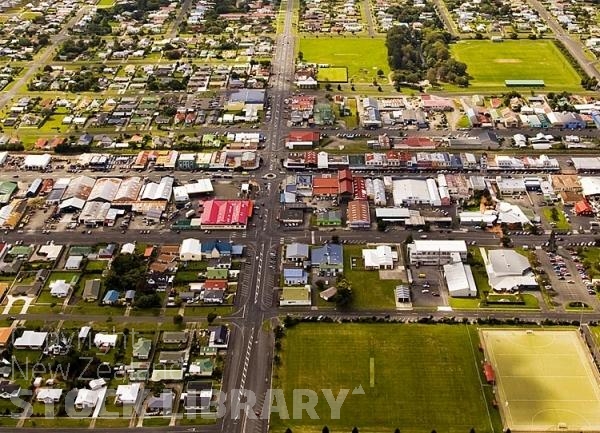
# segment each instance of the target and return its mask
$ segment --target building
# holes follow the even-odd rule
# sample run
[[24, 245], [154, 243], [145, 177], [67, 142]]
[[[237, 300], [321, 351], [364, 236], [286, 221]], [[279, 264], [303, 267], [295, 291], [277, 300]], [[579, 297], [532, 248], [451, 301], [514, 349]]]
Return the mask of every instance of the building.
[[209, 411], [213, 393], [212, 388], [212, 381], [189, 381], [187, 387], [187, 391], [184, 395], [184, 400], [183, 402], [185, 411], [191, 413], [200, 413]]
[[461, 262], [456, 262], [443, 265], [443, 272], [450, 297], [477, 297], [477, 289], [470, 265], [466, 265]]
[[98, 300], [100, 292], [101, 286], [101, 279], [88, 279], [85, 284], [82, 296], [86, 302], [90, 302]]
[[318, 269], [320, 275], [325, 276], [334, 276], [340, 273], [343, 273], [344, 265], [343, 250], [342, 246], [338, 244], [329, 243], [319, 247], [313, 247], [311, 250], [311, 266]]
[[202, 261], [202, 250], [200, 240], [192, 238], [188, 238], [183, 240], [180, 246], [179, 255], [179, 259], [182, 261]]
[[394, 206], [398, 207], [414, 205], [422, 205], [441, 206], [442, 204], [437, 185], [435, 179], [399, 179], [392, 182], [392, 191]]
[[248, 220], [252, 216], [253, 204], [251, 200], [210, 200], [205, 202], [201, 218], [201, 229], [239, 229], [243, 230], [247, 228]]
[[398, 256], [397, 252], [393, 251], [390, 246], [384, 245], [380, 245], [373, 249], [362, 249], [362, 255], [365, 269], [372, 270], [393, 269], [394, 265], [394, 262], [398, 260]]
[[526, 257], [513, 250], [505, 249], [499, 249], [497, 250], [489, 250], [483, 257], [484, 263], [491, 288], [497, 292], [511, 292], [518, 291], [522, 289], [536, 289], [538, 284], [533, 273], [532, 274], [530, 263]]
[[48, 332], [40, 332], [25, 330], [21, 336], [15, 339], [13, 344], [14, 348], [19, 349], [36, 349], [38, 350], [43, 348], [46, 342], [48, 336]]
[[137, 401], [140, 390], [141, 384], [139, 383], [134, 383], [127, 385], [118, 385], [116, 392], [115, 405], [134, 405]]
[[83, 388], [79, 389], [75, 401], [75, 407], [78, 409], [93, 409], [96, 405], [98, 401], [99, 393], [97, 390], [92, 390]]
[[281, 291], [280, 298], [280, 306], [311, 306], [311, 289], [310, 285], [306, 285], [302, 287], [283, 287]]
[[118, 334], [112, 334], [98, 333], [94, 335], [94, 340], [93, 342], [96, 347], [103, 349], [111, 348], [115, 347], [118, 339]]
[[285, 258], [287, 261], [300, 262], [304, 262], [309, 259], [309, 247], [307, 244], [299, 243], [293, 243], [286, 245], [285, 252]]
[[42, 387], [37, 389], [36, 396], [36, 401], [46, 404], [50, 404], [59, 402], [63, 392], [63, 390], [58, 388], [50, 388]]
[[370, 214], [369, 204], [367, 200], [354, 200], [349, 202], [348, 201], [347, 214], [347, 223], [348, 227], [353, 228], [370, 228], [371, 223]]
[[135, 358], [142, 360], [147, 360], [151, 352], [152, 344], [152, 340], [143, 338], [139, 338], [133, 345], [133, 349], [132, 356]]
[[408, 245], [408, 251], [410, 264], [415, 265], [442, 265], [466, 260], [467, 256], [467, 246], [465, 241], [461, 240], [415, 240], [413, 243]]
[[210, 333], [209, 340], [209, 347], [213, 347], [219, 349], [226, 349], [228, 345], [229, 337], [229, 331], [227, 327], [223, 325], [215, 327], [209, 329]]
[[50, 283], [49, 287], [51, 296], [61, 298], [67, 297], [69, 293], [71, 288], [71, 284], [66, 282], [65, 280], [57, 280]]
[[284, 284], [290, 286], [294, 286], [303, 285], [307, 284], [308, 280], [308, 275], [306, 271], [302, 268], [296, 267], [291, 268], [283, 268], [283, 276]]

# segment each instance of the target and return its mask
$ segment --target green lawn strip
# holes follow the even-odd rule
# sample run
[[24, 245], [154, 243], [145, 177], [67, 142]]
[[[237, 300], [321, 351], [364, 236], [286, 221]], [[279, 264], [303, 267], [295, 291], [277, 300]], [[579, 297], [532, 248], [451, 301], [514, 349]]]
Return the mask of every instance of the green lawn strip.
[[[571, 226], [569, 222], [567, 222], [566, 218], [563, 212], [563, 207], [546, 207], [542, 208], [542, 213], [545, 219], [550, 223], [555, 223], [555, 230], [566, 231], [571, 230]], [[552, 210], [555, 209], [555, 211]]]

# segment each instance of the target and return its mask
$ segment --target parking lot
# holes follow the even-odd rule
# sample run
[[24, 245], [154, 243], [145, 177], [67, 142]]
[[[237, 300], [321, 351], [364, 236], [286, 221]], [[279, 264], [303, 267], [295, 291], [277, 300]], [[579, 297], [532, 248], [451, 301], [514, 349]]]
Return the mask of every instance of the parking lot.
[[447, 305], [447, 294], [443, 280], [441, 268], [434, 266], [421, 266], [417, 268], [414, 266], [411, 267], [412, 277], [411, 290], [412, 302], [414, 306], [425, 307], [435, 307]]
[[556, 304], [564, 308], [568, 307], [569, 303], [579, 301], [584, 302], [595, 309], [598, 305], [595, 290], [592, 289], [591, 283], [578, 257], [571, 252], [563, 248], [559, 248], [556, 254], [540, 249], [536, 251], [536, 256], [540, 262], [540, 266], [546, 271], [550, 285], [545, 288], [551, 293]]

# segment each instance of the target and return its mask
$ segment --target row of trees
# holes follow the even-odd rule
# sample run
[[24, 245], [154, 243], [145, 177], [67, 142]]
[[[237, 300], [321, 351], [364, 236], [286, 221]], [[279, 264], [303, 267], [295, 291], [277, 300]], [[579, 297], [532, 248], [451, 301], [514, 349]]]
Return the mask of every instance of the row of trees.
[[388, 52], [388, 60], [391, 67], [396, 71], [395, 78], [396, 84], [411, 83], [416, 83], [424, 79], [433, 84], [440, 82], [446, 82], [464, 86], [468, 85], [467, 65], [452, 58], [449, 49], [449, 44], [452, 40], [451, 35], [445, 31], [429, 27], [421, 31], [416, 30], [410, 27], [400, 26], [395, 26], [387, 33], [386, 45]]
[[[325, 425], [322, 429], [322, 433], [330, 433], [330, 431], [329, 427]], [[351, 431], [353, 433], [359, 433], [359, 429], [355, 426]], [[292, 429], [288, 427], [285, 431], [285, 433], [293, 433]], [[470, 433], [476, 433], [476, 432], [475, 428], [471, 428], [469, 432]], [[393, 433], [400, 433], [400, 428], [396, 428]], [[511, 429], [507, 429], [504, 433], [511, 433]], [[435, 429], [430, 431], [432, 432], [430, 433], [437, 433]]]

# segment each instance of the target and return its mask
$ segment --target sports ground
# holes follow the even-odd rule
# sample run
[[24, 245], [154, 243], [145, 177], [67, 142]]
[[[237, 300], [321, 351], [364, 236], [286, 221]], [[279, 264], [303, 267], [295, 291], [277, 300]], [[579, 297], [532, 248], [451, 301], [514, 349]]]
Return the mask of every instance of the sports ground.
[[577, 331], [573, 330], [543, 331], [509, 330], [482, 330], [481, 335], [487, 358], [494, 369], [496, 378], [496, 397], [503, 414], [504, 426], [514, 431], [600, 431], [600, 393], [598, 372], [592, 362], [588, 349]]
[[581, 90], [579, 75], [550, 40], [508, 40], [501, 42], [495, 42], [484, 40], [470, 40], [459, 42], [451, 45], [451, 53], [456, 60], [466, 63], [468, 74], [472, 77], [469, 87], [474, 90], [489, 91], [505, 89], [504, 80], [545, 80], [545, 90]]
[[[303, 55], [304, 61], [320, 64], [327, 64], [334, 67], [346, 67], [348, 79], [356, 83], [371, 83], [373, 79], [377, 77], [377, 71], [381, 68], [386, 76], [390, 71], [387, 58], [387, 50], [384, 38], [342, 38], [338, 37], [332, 38], [323, 37], [319, 38], [300, 38], [299, 50]], [[320, 70], [319, 80], [323, 81]]]
[[[492, 399], [491, 387], [482, 384], [477, 333], [474, 328], [466, 326], [379, 324], [330, 324], [306, 323], [287, 329], [280, 355], [283, 363], [275, 371], [275, 387], [282, 388], [291, 417], [291, 404], [294, 389], [310, 389], [318, 392], [319, 398], [316, 409], [319, 419], [312, 419], [304, 412], [302, 419], [282, 420], [276, 412], [271, 417], [271, 432], [281, 432], [288, 428], [305, 433], [319, 433], [325, 424], [333, 431], [351, 431], [354, 426], [369, 433], [390, 432], [397, 428], [404, 433], [421, 433], [434, 430], [441, 432], [468, 432], [472, 427], [479, 433], [492, 432], [492, 425], [497, 432], [501, 427], [498, 411], [488, 406]], [[331, 419], [330, 407], [323, 396], [322, 389], [331, 389], [335, 398], [341, 388], [351, 390], [341, 408], [340, 419]], [[360, 385], [365, 394], [351, 394]]]

